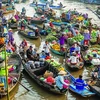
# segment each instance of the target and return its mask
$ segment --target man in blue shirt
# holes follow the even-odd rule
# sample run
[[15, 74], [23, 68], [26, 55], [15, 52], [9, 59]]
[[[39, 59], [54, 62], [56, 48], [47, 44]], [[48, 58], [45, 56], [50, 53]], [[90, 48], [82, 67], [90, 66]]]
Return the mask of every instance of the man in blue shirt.
[[77, 78], [75, 82], [76, 88], [76, 89], [81, 90], [83, 90], [85, 85], [86, 86], [88, 85], [84, 83], [84, 80], [82, 80], [82, 75], [79, 75], [79, 76], [78, 80]]

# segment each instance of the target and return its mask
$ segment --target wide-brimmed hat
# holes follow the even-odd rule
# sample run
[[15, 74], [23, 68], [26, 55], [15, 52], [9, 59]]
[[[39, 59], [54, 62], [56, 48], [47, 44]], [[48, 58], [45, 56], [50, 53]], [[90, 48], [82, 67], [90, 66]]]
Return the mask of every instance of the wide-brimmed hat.
[[57, 74], [62, 75], [64, 75], [68, 73], [62, 70]]
[[13, 30], [11, 28], [7, 30]]
[[61, 33], [65, 35], [66, 33], [67, 32], [63, 32]]
[[89, 33], [89, 30], [84, 30], [85, 33]]

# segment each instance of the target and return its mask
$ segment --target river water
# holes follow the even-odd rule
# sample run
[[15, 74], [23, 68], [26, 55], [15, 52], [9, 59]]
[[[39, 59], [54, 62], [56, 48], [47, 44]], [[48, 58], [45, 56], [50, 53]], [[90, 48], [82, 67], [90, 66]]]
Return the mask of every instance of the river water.
[[[98, 100], [100, 99], [96, 96], [88, 98], [83, 98], [80, 96], [75, 94], [70, 91], [69, 91], [64, 95], [57, 95], [51, 94], [51, 93], [46, 91], [35, 83], [25, 72], [22, 76], [21, 83], [25, 86], [31, 90], [29, 92], [26, 90], [20, 85], [17, 87], [15, 91], [17, 93], [13, 93], [11, 96], [12, 100]], [[72, 0], [54, 0], [55, 4], [59, 4], [57, 3], [62, 2], [66, 8], [65, 8], [61, 11], [57, 11], [58, 16], [59, 14], [60, 13], [65, 10], [77, 8], [75, 9], [78, 10], [80, 12], [84, 13], [88, 13], [89, 17], [93, 18], [92, 21], [92, 22], [98, 24], [96, 25], [100, 25], [100, 19], [98, 19], [96, 15], [95, 15], [90, 11], [87, 9], [86, 8], [86, 7], [90, 7], [92, 9], [96, 9], [97, 5], [93, 5], [85, 4]], [[15, 7], [16, 5], [16, 10], [21, 11], [22, 7], [25, 7], [27, 12], [25, 13], [29, 16], [33, 16], [35, 12], [35, 10], [31, 7], [29, 7], [29, 4], [34, 0], [30, 0], [25, 3], [16, 4]], [[34, 40], [26, 39], [28, 42], [30, 44], [37, 47], [37, 48], [41, 49], [45, 39], [45, 37], [42, 37], [42, 39]], [[82, 74], [84, 77], [85, 79], [88, 75], [88, 70], [85, 68], [76, 72], [70, 72], [76, 77], [78, 77], [79, 74]], [[21, 41], [22, 41], [24, 37], [17, 34], [17, 32], [15, 29], [14, 38], [15, 36], [15, 40], [18, 46]], [[63, 58], [60, 57], [55, 55], [52, 55], [54, 59], [55, 59], [63, 64], [64, 64], [63, 62]], [[10, 14], [9, 17], [11, 16]], [[6, 100], [5, 98], [4, 100]]]

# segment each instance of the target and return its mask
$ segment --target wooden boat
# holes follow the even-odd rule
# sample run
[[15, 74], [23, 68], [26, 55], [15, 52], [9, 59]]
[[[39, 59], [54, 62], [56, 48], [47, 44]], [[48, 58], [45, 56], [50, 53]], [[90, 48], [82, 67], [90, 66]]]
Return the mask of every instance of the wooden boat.
[[[2, 3], [4, 4], [8, 3], [8, 0], [3, 0]], [[14, 0], [14, 3], [19, 3], [19, 0]]]
[[88, 9], [92, 12], [100, 19], [100, 15], [96, 12], [98, 11], [93, 11], [93, 10], [87, 7], [86, 8]]
[[67, 66], [70, 70], [75, 71], [82, 69], [84, 66], [84, 62], [80, 61], [79, 64], [75, 65], [71, 65], [69, 60], [67, 59], [69, 58], [68, 55], [68, 53], [65, 58], [66, 62], [65, 61], [66, 68]]
[[[9, 75], [8, 76], [9, 78], [8, 83], [9, 81], [8, 87], [9, 85], [9, 93], [15, 92], [14, 91], [14, 90], [18, 84], [21, 77], [21, 59], [19, 55], [15, 53], [13, 55], [12, 53], [8, 60], [8, 62], [7, 62], [10, 67], [11, 65], [11, 68], [9, 70]], [[2, 91], [2, 93], [0, 90], [0, 98], [2, 98], [7, 95], [7, 92], [6, 91]], [[16, 77], [16, 81], [15, 79]]]
[[65, 54], [65, 52], [63, 52], [55, 50], [51, 47], [50, 50], [52, 52], [55, 54], [62, 56], [66, 55]]
[[[50, 5], [49, 7], [53, 9], [61, 9], [67, 7], [65, 6], [61, 5], [63, 6], [57, 5]], [[30, 6], [33, 7], [37, 6], [41, 7], [45, 7], [46, 5], [46, 3], [41, 4], [31, 3]]]
[[33, 24], [41, 24], [45, 22], [46, 22], [47, 19], [43, 19], [43, 20], [39, 17], [26, 17], [25, 19], [29, 21]]
[[41, 86], [41, 88], [45, 89], [53, 93], [58, 94], [65, 94], [67, 90], [66, 88], [66, 90], [61, 92], [56, 86], [48, 84], [48, 83], [42, 80], [41, 81], [41, 76], [43, 76], [43, 74], [44, 74], [46, 70], [48, 70], [52, 72], [53, 72], [55, 78], [57, 76], [58, 72], [59, 71], [50, 64], [46, 62], [45, 62], [44, 66], [37, 68], [35, 68], [31, 70], [27, 69], [27, 68], [24, 62], [23, 61], [24, 68], [25, 70], [28, 74], [37, 84]]
[[8, 23], [9, 27], [9, 28], [13, 29], [17, 29], [18, 27], [18, 26], [17, 22], [13, 23]]
[[81, 52], [82, 57], [84, 61], [84, 65], [89, 66], [91, 66], [92, 65], [90, 59], [89, 61], [90, 56], [86, 55], [86, 53], [85, 52]]
[[96, 11], [97, 14], [100, 15], [100, 7], [98, 7]]
[[26, 31], [24, 30], [20, 30], [19, 29], [18, 34], [20, 34], [27, 38], [32, 39], [38, 39], [40, 37], [38, 36], [32, 35], [32, 36], [27, 34], [29, 33], [28, 32], [34, 33], [32, 32], [35, 32], [30, 30]]
[[69, 89], [73, 92], [83, 97], [89, 97], [94, 95], [96, 94], [85, 87], [84, 88], [84, 89], [80, 91], [77, 89], [76, 88], [75, 83], [74, 85], [75, 81], [75, 78], [71, 75], [69, 76], [70, 80], [70, 84]]
[[[95, 94], [96, 92], [96, 95], [100, 97], [100, 80], [96, 79], [98, 80], [95, 80], [91, 83], [89, 85], [90, 90], [94, 92]], [[89, 81], [88, 80], [88, 82], [89, 82]]]
[[12, 6], [2, 6], [3, 15], [4, 14], [14, 13], [15, 11], [14, 7], [13, 9]]

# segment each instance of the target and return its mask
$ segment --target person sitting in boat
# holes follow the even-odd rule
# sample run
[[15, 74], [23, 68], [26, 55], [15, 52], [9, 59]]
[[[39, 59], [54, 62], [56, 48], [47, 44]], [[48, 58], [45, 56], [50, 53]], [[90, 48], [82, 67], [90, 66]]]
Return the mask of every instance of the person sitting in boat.
[[24, 47], [28, 46], [28, 44], [26, 40], [27, 39], [23, 39], [23, 40], [20, 45], [23, 49]]
[[26, 26], [24, 22], [24, 19], [22, 19], [21, 24], [21, 30], [25, 30]]
[[74, 44], [70, 47], [69, 51], [70, 53], [70, 57], [74, 51], [75, 53], [75, 45]]
[[40, 19], [42, 20], [45, 20], [45, 16], [43, 15], [42, 14]]
[[96, 68], [95, 69], [92, 73], [92, 78], [93, 80], [98, 79], [100, 79], [100, 65], [95, 65]]
[[25, 51], [26, 52], [28, 45], [27, 41], [24, 39], [23, 40], [20, 45], [19, 47], [20, 53], [24, 55]]
[[77, 57], [75, 51], [74, 53], [73, 51], [72, 56], [69, 56], [71, 57], [67, 60], [69, 60], [71, 65], [77, 65], [79, 62], [79, 58]]
[[3, 15], [2, 17], [2, 23], [3, 25], [7, 25], [7, 20]]
[[4, 32], [4, 28], [2, 24], [2, 21], [0, 21], [0, 37], [2, 37]]
[[29, 60], [34, 60], [34, 57], [32, 52], [33, 52], [32, 48], [34, 47], [30, 46], [29, 49], [26, 50], [26, 55]]
[[18, 22], [20, 18], [18, 12], [17, 12], [14, 17], [15, 17], [15, 18]]
[[66, 74], [66, 72], [61, 70], [58, 74], [59, 75], [55, 78], [55, 82], [58, 89], [60, 89], [61, 92], [65, 90], [67, 90], [63, 88], [64, 85], [69, 86], [69, 84], [65, 82], [64, 81], [64, 77]]
[[8, 32], [8, 42], [9, 40], [12, 45], [15, 43], [13, 43], [14, 41], [13, 33], [12, 29], [9, 29]]
[[42, 52], [40, 54], [40, 58], [46, 59], [44, 58], [46, 58], [46, 55], [43, 49]]
[[39, 29], [37, 27], [35, 30], [35, 36], [39, 36], [40, 32], [39, 34]]
[[75, 49], [75, 52], [79, 52], [77, 53], [80, 54], [81, 48], [79, 45], [79, 43], [75, 43], [74, 45]]
[[67, 33], [63, 32], [62, 35], [59, 40], [60, 42], [60, 51], [64, 51], [64, 46], [66, 38], [65, 35]]
[[91, 38], [91, 36], [88, 30], [85, 30], [83, 35], [84, 37], [84, 46], [88, 46], [89, 44], [89, 42]]
[[37, 55], [37, 48], [34, 48], [33, 53], [32, 51], [33, 55]]
[[11, 4], [13, 9], [15, 9], [15, 4], [14, 0], [11, 0]]
[[76, 89], [80, 90], [81, 91], [85, 88], [83, 87], [88, 85], [87, 84], [86, 85], [83, 79], [82, 81], [82, 75], [79, 75], [79, 78], [75, 80]]
[[60, 7], [63, 7], [63, 5], [60, 1], [60, 5], [59, 3]]
[[11, 53], [12, 52], [16, 51], [15, 50], [15, 48], [11, 45], [10, 40], [6, 45], [6, 51]]
[[39, 53], [35, 54], [34, 53], [33, 58], [34, 56], [33, 61], [39, 61], [40, 57]]
[[45, 45], [44, 43], [43, 48], [45, 51], [46, 56], [49, 56], [50, 54], [50, 44], [49, 46], [48, 41], [45, 41]]
[[73, 35], [74, 36], [76, 36], [77, 35], [75, 29], [70, 25], [69, 24], [68, 29]]
[[24, 6], [22, 9], [22, 10], [21, 14], [25, 15], [26, 14], [26, 10]]
[[52, 22], [50, 20], [49, 25], [52, 29], [54, 26]]
[[69, 22], [70, 22], [71, 18], [71, 14], [70, 10], [69, 10], [66, 15], [66, 21]]

